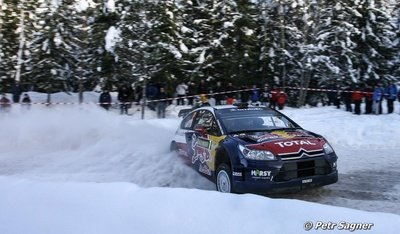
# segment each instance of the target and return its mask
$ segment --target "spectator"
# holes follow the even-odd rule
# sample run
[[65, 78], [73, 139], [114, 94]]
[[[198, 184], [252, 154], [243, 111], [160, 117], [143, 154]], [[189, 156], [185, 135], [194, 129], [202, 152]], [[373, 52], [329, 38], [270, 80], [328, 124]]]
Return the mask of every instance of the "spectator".
[[20, 101], [20, 97], [22, 92], [20, 84], [18, 82], [16, 83], [12, 86], [12, 94], [13, 102], [15, 103], [19, 103]]
[[360, 110], [361, 103], [363, 96], [363, 95], [358, 85], [357, 85], [355, 89], [351, 94], [351, 98], [353, 102], [355, 105], [355, 114], [361, 115], [361, 108]]
[[277, 101], [276, 102], [280, 111], [281, 110], [284, 108], [286, 102], [287, 96], [287, 95], [284, 91], [280, 91], [278, 88], [277, 100], [276, 98]]
[[0, 100], [0, 112], [8, 112], [10, 110], [11, 106], [10, 100], [7, 98], [6, 94], [2, 94], [2, 98]]
[[31, 100], [28, 94], [25, 93], [23, 96], [22, 101], [22, 107], [28, 109], [29, 111], [31, 104]]
[[189, 82], [188, 89], [188, 91], [187, 92], [189, 97], [188, 98], [188, 105], [189, 105], [193, 106], [194, 104], [193, 102], [194, 98], [195, 94], [196, 96], [196, 88], [194, 83], [193, 82]]
[[345, 88], [344, 86], [344, 90], [342, 95], [343, 97], [346, 109], [347, 110], [345, 111], [352, 112], [352, 105], [351, 107], [352, 99], [352, 91], [350, 86], [346, 86]]
[[327, 87], [328, 91], [327, 90], [328, 103], [327, 103], [329, 107], [332, 104], [336, 104], [338, 89], [337, 85], [333, 82], [335, 81], [330, 81]]
[[240, 98], [242, 103], [248, 103], [250, 97], [250, 93], [248, 89], [247, 91], [248, 87], [245, 85], [243, 85], [239, 88], [242, 90], [244, 90], [240, 92]]
[[215, 101], [216, 103], [214, 104], [218, 105], [222, 105], [224, 103], [222, 103], [224, 95], [220, 93], [223, 92], [223, 88], [221, 83], [219, 80], [214, 88], [214, 93], [217, 93], [214, 95]]
[[166, 108], [168, 105], [168, 100], [165, 100], [169, 97], [168, 96], [165, 91], [165, 88], [163, 87], [161, 87], [155, 99], [158, 100], [156, 106], [157, 104], [157, 117], [160, 118], [165, 118], [166, 114], [165, 115], [166, 109]]
[[269, 94], [270, 92], [268, 84], [265, 84], [264, 88], [261, 94], [260, 100], [264, 106], [267, 106], [269, 102]]
[[273, 86], [272, 90], [270, 92], [270, 102], [269, 107], [275, 109], [276, 109], [277, 101], [278, 89], [275, 87], [277, 86]]
[[107, 110], [109, 110], [112, 101], [111, 96], [108, 90], [106, 88], [100, 95], [99, 100], [100, 106]]
[[396, 99], [398, 92], [396, 85], [392, 82], [391, 81], [389, 85], [386, 89], [385, 94], [386, 100], [387, 98], [388, 114], [393, 113], [394, 109], [393, 104]]
[[366, 86], [364, 90], [365, 104], [365, 114], [371, 114], [372, 112], [373, 98], [372, 100], [373, 94], [373, 89], [370, 85], [366, 84]]
[[188, 88], [188, 86], [183, 82], [182, 82], [176, 87], [177, 99], [177, 105], [184, 105], [184, 98], [186, 95]]
[[377, 114], [381, 114], [381, 104], [383, 95], [383, 91], [379, 84], [375, 85], [375, 86], [372, 99], [373, 99], [373, 111], [377, 116]]
[[198, 95], [202, 94], [206, 94], [208, 93], [207, 90], [207, 83], [206, 85], [205, 80], [201, 79], [203, 80], [200, 80], [200, 82], [197, 88], [197, 93]]
[[[158, 93], [158, 86], [152, 82], [150, 82], [146, 88], [146, 96], [147, 100], [151, 100], [150, 101], [155, 99]], [[156, 111], [156, 104], [153, 102], [149, 102], [148, 105], [149, 109]]]
[[229, 82], [227, 87], [226, 87], [225, 91], [229, 93], [226, 93], [226, 104], [228, 105], [232, 105], [234, 100], [234, 92], [231, 92], [235, 90], [235, 88], [231, 82]]
[[259, 92], [257, 86], [255, 85], [254, 84], [250, 93], [250, 98], [251, 102], [255, 104], [255, 103], [259, 102], [260, 98]]
[[129, 109], [131, 104], [132, 92], [130, 88], [125, 84], [119, 89], [118, 94], [118, 100], [120, 103], [120, 114], [128, 114], [128, 109]]

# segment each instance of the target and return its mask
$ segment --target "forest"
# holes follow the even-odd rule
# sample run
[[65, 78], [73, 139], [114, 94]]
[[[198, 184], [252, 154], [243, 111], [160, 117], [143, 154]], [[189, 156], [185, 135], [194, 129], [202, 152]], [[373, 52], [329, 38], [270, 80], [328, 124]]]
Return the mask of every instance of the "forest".
[[220, 81], [224, 84], [232, 82], [236, 85], [268, 84], [284, 87], [320, 87], [331, 81], [341, 84], [387, 83], [400, 81], [400, 3], [394, 0], [192, 0], [0, 0], [0, 89], [5, 92], [11, 84], [19, 83], [24, 89], [42, 92], [75, 92], [79, 90], [92, 90], [96, 87], [118, 88], [122, 84], [131, 84], [146, 81], [161, 83], [171, 90], [180, 82], [198, 82], [203, 79], [210, 83]]

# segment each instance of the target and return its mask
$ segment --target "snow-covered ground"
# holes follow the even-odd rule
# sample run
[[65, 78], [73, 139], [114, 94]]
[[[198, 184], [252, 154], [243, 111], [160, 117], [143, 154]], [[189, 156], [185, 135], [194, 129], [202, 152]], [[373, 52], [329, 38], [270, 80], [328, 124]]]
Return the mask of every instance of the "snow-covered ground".
[[[338, 223], [344, 221], [350, 223], [374, 223], [370, 233], [400, 233], [400, 129], [399, 103], [396, 102], [396, 114], [386, 115], [364, 115], [358, 116], [330, 107], [295, 109], [287, 108], [283, 112], [307, 129], [324, 135], [335, 148], [339, 157], [338, 165], [340, 174], [338, 183], [321, 188], [297, 193], [276, 195], [272, 198], [247, 194], [241, 195], [215, 193], [214, 185], [184, 164], [179, 158], [168, 152], [170, 140], [180, 121], [176, 116], [178, 107], [169, 106], [167, 119], [154, 119], [154, 113], [146, 110], [146, 120], [140, 120], [140, 112], [136, 106], [131, 109], [132, 116], [120, 116], [117, 109], [107, 112], [94, 105], [68, 106], [33, 106], [29, 111], [14, 105], [10, 113], [0, 114], [0, 130], [2, 134], [0, 145], [0, 233], [183, 233], [302, 233], [304, 222], [311, 221], [315, 226], [317, 221]], [[76, 95], [56, 94], [52, 101], [77, 101]], [[98, 93], [85, 93], [85, 101], [97, 101]], [[31, 93], [32, 101], [45, 101], [45, 95]], [[336, 227], [330, 233], [340, 233], [347, 232]], [[311, 233], [326, 233], [314, 226]]]

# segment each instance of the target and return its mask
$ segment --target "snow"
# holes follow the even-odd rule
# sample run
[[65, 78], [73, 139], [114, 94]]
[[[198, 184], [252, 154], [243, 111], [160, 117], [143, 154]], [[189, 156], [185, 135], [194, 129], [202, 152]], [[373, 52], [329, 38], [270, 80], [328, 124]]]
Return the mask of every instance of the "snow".
[[[146, 110], [146, 120], [140, 120], [140, 107], [134, 106], [130, 111], [132, 116], [119, 116], [117, 107], [107, 112], [93, 104], [76, 106], [72, 105], [32, 106], [29, 111], [14, 104], [10, 113], [0, 113], [0, 128], [4, 138], [0, 142], [0, 211], [0, 229], [0, 233], [152, 233], [304, 233], [303, 224], [308, 221], [338, 222], [342, 221], [351, 222], [374, 223], [371, 233], [398, 233], [400, 226], [400, 183], [398, 169], [400, 165], [398, 154], [400, 147], [398, 123], [400, 104], [396, 102], [396, 113], [388, 115], [356, 115], [330, 107], [293, 109], [288, 107], [282, 111], [305, 128], [325, 136], [336, 150], [339, 158], [338, 165], [340, 175], [338, 184], [307, 192], [272, 198], [249, 194], [239, 195], [217, 193], [212, 182], [203, 178], [173, 154], [169, 153], [169, 143], [180, 121], [176, 116], [179, 110], [176, 106], [169, 106], [167, 119], [155, 119], [153, 112]], [[76, 94], [57, 93], [51, 96], [53, 101], [75, 102], [79, 99]], [[84, 102], [96, 102], [100, 94], [89, 92], [84, 94]], [[45, 101], [46, 94], [29, 93], [33, 101]], [[342, 233], [345, 231], [335, 229], [330, 233]], [[311, 233], [326, 233], [322, 230], [315, 230]], [[115, 102], [116, 93], [111, 93]]]
[[117, 42], [120, 41], [120, 35], [121, 31], [115, 27], [113, 26], [111, 26], [108, 30], [105, 39], [106, 43], [105, 47], [107, 51], [112, 52], [114, 52], [114, 48]]

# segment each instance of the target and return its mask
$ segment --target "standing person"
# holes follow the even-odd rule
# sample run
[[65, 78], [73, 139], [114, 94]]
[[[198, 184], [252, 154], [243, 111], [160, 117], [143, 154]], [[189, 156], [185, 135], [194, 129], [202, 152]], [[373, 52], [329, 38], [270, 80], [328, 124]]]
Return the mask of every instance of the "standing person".
[[287, 96], [287, 94], [283, 91], [281, 91], [278, 89], [277, 99], [276, 102], [280, 111], [281, 110], [284, 108], [286, 102]]
[[224, 103], [222, 103], [224, 95], [220, 93], [223, 92], [223, 88], [221, 83], [219, 80], [214, 88], [214, 93], [217, 93], [214, 95], [215, 101], [215, 105], [221, 105]]
[[269, 95], [270, 97], [270, 102], [269, 107], [275, 109], [276, 109], [277, 101], [278, 90], [276, 86], [273, 86], [272, 90], [271, 90]]
[[357, 85], [355, 89], [351, 94], [351, 98], [353, 102], [355, 105], [355, 114], [360, 115], [361, 113], [361, 108], [360, 108], [363, 95], [361, 91], [359, 86]]
[[169, 97], [168, 96], [165, 91], [165, 89], [164, 87], [160, 87], [160, 89], [155, 99], [158, 100], [156, 106], [157, 104], [157, 117], [160, 118], [165, 118], [166, 107], [168, 106], [168, 100], [165, 100]]
[[207, 85], [205, 81], [206, 80], [201, 79], [203, 80], [200, 80], [200, 82], [197, 88], [197, 94], [199, 95], [203, 94], [207, 94]]
[[262, 103], [262, 105], [267, 106], [269, 102], [269, 94], [270, 92], [268, 84], [265, 84], [264, 89], [262, 91], [260, 100]]
[[177, 105], [184, 105], [184, 98], [186, 95], [188, 88], [188, 86], [183, 82], [182, 82], [176, 87], [177, 99]]
[[0, 112], [8, 112], [10, 110], [11, 106], [10, 100], [7, 98], [6, 94], [2, 94], [2, 98], [0, 100]]
[[366, 86], [364, 90], [365, 104], [365, 114], [371, 114], [372, 112], [373, 98], [373, 91], [374, 91], [372, 87], [368, 84], [366, 84]]
[[31, 104], [31, 100], [28, 94], [25, 93], [23, 96], [22, 101], [22, 107], [28, 109], [29, 111]]
[[194, 97], [196, 94], [196, 88], [194, 83], [193, 82], [189, 82], [188, 86], [188, 90], [187, 92], [189, 97], [188, 98], [188, 105], [189, 105], [193, 106], [194, 104], [193, 99], [194, 101]]
[[226, 87], [225, 91], [229, 93], [226, 93], [226, 104], [228, 105], [232, 105], [234, 100], [234, 93], [230, 91], [234, 91], [235, 89], [235, 88], [232, 83], [233, 82], [229, 82], [227, 87]]
[[387, 100], [388, 114], [393, 113], [394, 109], [394, 108], [393, 104], [396, 99], [398, 92], [396, 85], [392, 82], [391, 81], [388, 87], [387, 87], [385, 92], [385, 96]]
[[109, 110], [112, 101], [111, 96], [108, 90], [106, 88], [100, 95], [99, 100], [100, 106], [107, 110]]
[[240, 92], [240, 98], [242, 103], [248, 103], [250, 96], [250, 92], [247, 90], [245, 90], [249, 88], [245, 85], [243, 85], [239, 88], [242, 90], [244, 90]]
[[328, 91], [327, 90], [328, 103], [327, 103], [329, 107], [332, 104], [336, 104], [337, 95], [338, 89], [337, 85], [333, 82], [335, 81], [330, 81], [327, 87]]
[[132, 93], [129, 88], [125, 83], [119, 90], [118, 93], [118, 100], [120, 103], [120, 114], [128, 114], [128, 110], [130, 105], [132, 94]]
[[259, 92], [257, 86], [258, 85], [254, 85], [253, 84], [252, 89], [250, 92], [250, 98], [251, 102], [255, 104], [256, 103], [260, 101], [260, 97]]
[[346, 109], [347, 110], [345, 111], [352, 112], [352, 105], [351, 107], [352, 99], [352, 92], [350, 84], [349, 86], [344, 87], [343, 95], [342, 95], [343, 97]]
[[373, 111], [376, 115], [381, 114], [380, 109], [381, 111], [381, 102], [383, 95], [383, 91], [379, 84], [375, 85], [375, 86], [372, 99], [373, 99]]
[[20, 84], [18, 82], [16, 83], [12, 86], [12, 94], [13, 102], [15, 103], [19, 103], [20, 101], [20, 97], [22, 92]]

